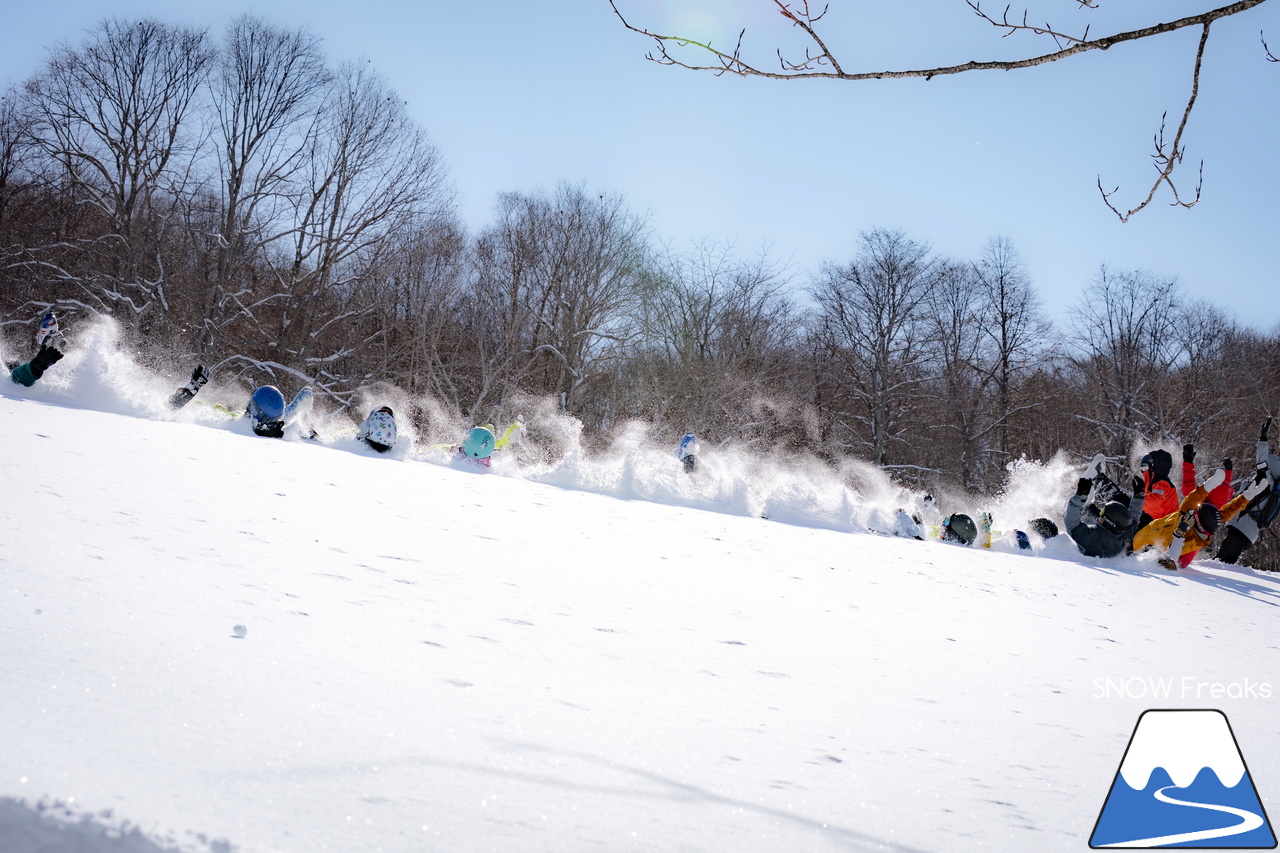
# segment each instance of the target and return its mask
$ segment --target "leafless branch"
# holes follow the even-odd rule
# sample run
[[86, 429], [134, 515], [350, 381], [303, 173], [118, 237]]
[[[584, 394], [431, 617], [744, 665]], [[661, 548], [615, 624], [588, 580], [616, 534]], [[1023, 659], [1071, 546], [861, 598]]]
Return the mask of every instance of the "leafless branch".
[[[615, 0], [608, 0], [614, 13], [628, 30], [655, 39], [658, 49], [646, 57], [653, 61], [693, 70], [781, 79], [829, 78], [849, 81], [879, 79], [924, 78], [983, 70], [1010, 70], [1042, 65], [1094, 50], [1106, 50], [1113, 46], [1195, 26], [1206, 27], [1214, 21], [1240, 13], [1266, 2], [1266, 0], [1240, 0], [1219, 8], [1167, 22], [1093, 39], [1069, 36], [1043, 27], [1026, 26], [1026, 30], [1037, 31], [1071, 42], [1068, 46], [1051, 52], [1010, 61], [973, 61], [957, 65], [897, 70], [888, 69], [859, 72], [846, 72], [812, 26], [822, 15], [811, 16], [806, 1], [797, 12], [780, 0], [772, 0], [783, 16], [806, 31], [820, 51], [801, 62], [790, 63], [783, 59], [783, 72], [768, 71], [752, 65], [741, 57], [742, 33], [732, 53], [725, 53], [705, 43], [684, 36], [660, 34], [632, 24], [622, 15]], [[668, 46], [699, 48], [713, 56], [714, 64], [702, 65], [688, 63], [673, 56]], [[1022, 25], [995, 21], [979, 11], [980, 15], [996, 25], [1023, 29]], [[1095, 8], [1093, 0], [1077, 0], [1081, 6]]]
[[1209, 34], [1209, 25], [1205, 23], [1197, 49], [1190, 96], [1173, 140], [1167, 145], [1164, 137], [1166, 112], [1162, 117], [1160, 129], [1154, 140], [1155, 152], [1152, 156], [1153, 164], [1159, 173], [1146, 198], [1139, 205], [1122, 214], [1112, 203], [1110, 197], [1118, 190], [1104, 191], [1099, 177], [1098, 186], [1104, 202], [1123, 222], [1127, 222], [1133, 215], [1150, 204], [1162, 184], [1166, 184], [1175, 199], [1170, 205], [1190, 208], [1199, 202], [1203, 178], [1203, 160], [1200, 166], [1200, 173], [1194, 197], [1191, 201], [1183, 201], [1173, 181], [1172, 174], [1175, 168], [1183, 159], [1185, 152], [1181, 141], [1198, 94], [1203, 57]]
[[[1004, 30], [1003, 38], [1021, 31], [1052, 38], [1057, 50], [1010, 61], [973, 61], [957, 65], [913, 69], [846, 72], [813, 25], [826, 14], [827, 8], [813, 16], [807, 0], [799, 0], [794, 4], [772, 0], [784, 17], [803, 30], [818, 50], [807, 49], [802, 61], [789, 61], [777, 50], [781, 71], [768, 71], [750, 64], [741, 57], [745, 31], [740, 32], [732, 53], [724, 53], [705, 43], [678, 36], [660, 34], [629, 23], [618, 8], [616, 0], [608, 0], [614, 12], [627, 29], [654, 39], [658, 48], [646, 56], [651, 61], [693, 70], [781, 79], [823, 78], [851, 80], [918, 78], [930, 79], [939, 75], [950, 75], [981, 70], [1010, 70], [1047, 64], [1093, 50], [1106, 50], [1116, 45], [1197, 26], [1203, 29], [1195, 57], [1192, 92], [1171, 144], [1164, 143], [1163, 121], [1152, 159], [1159, 173], [1146, 200], [1124, 214], [1112, 204], [1111, 197], [1117, 190], [1104, 191], [1099, 176], [1098, 187], [1104, 202], [1123, 222], [1148, 205], [1163, 184], [1174, 194], [1173, 205], [1189, 208], [1199, 202], [1204, 163], [1193, 200], [1184, 201], [1173, 181], [1173, 172], [1183, 159], [1182, 139], [1198, 92], [1199, 78], [1211, 23], [1219, 19], [1235, 15], [1262, 4], [1265, 0], [1242, 0], [1195, 15], [1098, 38], [1090, 38], [1088, 26], [1079, 36], [1056, 30], [1049, 24], [1031, 24], [1025, 11], [1020, 18], [1010, 16], [1010, 5], [997, 17], [981, 9], [980, 0], [964, 0], [974, 13], [994, 27]], [[675, 56], [672, 49], [696, 47], [712, 56], [715, 64], [695, 64]], [[1097, 9], [1096, 0], [1075, 0], [1081, 8]], [[1279, 61], [1262, 41], [1268, 61]]]

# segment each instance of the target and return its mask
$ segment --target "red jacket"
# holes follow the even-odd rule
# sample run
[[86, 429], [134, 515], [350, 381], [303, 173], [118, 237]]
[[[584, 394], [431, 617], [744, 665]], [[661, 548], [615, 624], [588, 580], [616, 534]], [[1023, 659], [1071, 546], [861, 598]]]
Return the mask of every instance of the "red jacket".
[[[1221, 510], [1226, 503], [1232, 499], [1234, 490], [1232, 485], [1233, 477], [1233, 470], [1225, 470], [1225, 482], [1208, 494], [1207, 502]], [[1194, 463], [1183, 461], [1182, 466], [1182, 495], [1186, 498], [1196, 487], [1196, 471]]]

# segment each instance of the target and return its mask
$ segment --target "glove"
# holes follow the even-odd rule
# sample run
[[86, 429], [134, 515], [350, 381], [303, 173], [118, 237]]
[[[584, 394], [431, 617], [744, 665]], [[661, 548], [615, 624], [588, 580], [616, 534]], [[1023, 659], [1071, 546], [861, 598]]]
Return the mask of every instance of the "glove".
[[1233, 464], [1231, 458], [1228, 457], [1223, 459], [1223, 469], [1228, 472], [1233, 472]]
[[1141, 500], [1145, 497], [1145, 487], [1143, 479], [1141, 476], [1134, 476], [1132, 482], [1132, 490], [1134, 499]]
[[1098, 475], [1105, 461], [1105, 456], [1102, 454], [1097, 454], [1085, 469], [1081, 476], [1086, 479], [1092, 479]]
[[1268, 416], [1261, 428], [1259, 440], [1264, 442], [1268, 440], [1269, 428], [1272, 422], [1272, 416]]
[[1083, 497], [1087, 497], [1092, 489], [1092, 480], [1088, 478], [1082, 478], [1077, 481], [1078, 483], [1076, 495]]
[[36, 356], [32, 359], [31, 364], [32, 368], [42, 373], [55, 363], [63, 358], [64, 354], [60, 348], [54, 343], [46, 342], [39, 350]]
[[1208, 491], [1212, 491], [1223, 484], [1226, 478], [1226, 472], [1220, 469], [1205, 480], [1201, 487]]
[[1194, 444], [1189, 443], [1184, 445], [1183, 450], [1183, 461], [1186, 463], [1193, 463], [1196, 452]]
[[1243, 494], [1248, 501], [1252, 501], [1266, 491], [1269, 485], [1268, 481], [1265, 477], [1259, 480], [1256, 480], [1247, 487]]

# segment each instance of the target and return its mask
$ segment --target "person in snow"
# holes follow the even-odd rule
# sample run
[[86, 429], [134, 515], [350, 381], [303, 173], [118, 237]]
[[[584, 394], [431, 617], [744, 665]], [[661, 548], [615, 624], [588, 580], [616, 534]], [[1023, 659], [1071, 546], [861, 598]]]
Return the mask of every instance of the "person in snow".
[[1268, 416], [1261, 427], [1256, 454], [1257, 469], [1264, 472], [1267, 488], [1249, 502], [1246, 508], [1227, 525], [1227, 532], [1215, 556], [1219, 561], [1235, 564], [1243, 553], [1256, 542], [1262, 530], [1266, 529], [1280, 511], [1280, 497], [1276, 485], [1280, 480], [1280, 458], [1269, 452], [1268, 435], [1272, 417]]
[[[265, 437], [283, 437], [285, 427], [309, 410], [313, 399], [311, 386], [304, 386], [290, 403], [286, 404], [283, 395], [276, 386], [266, 385], [258, 388], [251, 394], [242, 417], [249, 418], [254, 434]], [[209, 380], [209, 372], [201, 365], [197, 365], [192, 374], [190, 381], [169, 399], [170, 406], [176, 409], [185, 407]], [[311, 431], [311, 437], [315, 437], [315, 432]]]
[[973, 540], [978, 538], [978, 526], [973, 523], [973, 519], [961, 512], [953, 512], [942, 521], [942, 542], [957, 542], [963, 545], [973, 545]]
[[1109, 558], [1124, 554], [1130, 547], [1137, 522], [1141, 515], [1144, 502], [1144, 479], [1138, 476], [1133, 479], [1133, 496], [1126, 496], [1100, 473], [1106, 458], [1100, 453], [1087, 466], [1078, 482], [1077, 492], [1068, 500], [1064, 521], [1067, 532], [1084, 556]]
[[377, 452], [384, 453], [390, 451], [397, 441], [397, 429], [393, 411], [389, 406], [383, 406], [369, 413], [357, 430], [357, 439], [362, 441]]
[[[309, 410], [313, 399], [313, 393], [310, 386], [304, 386], [290, 403], [286, 405], [282, 394], [275, 386], [267, 385], [258, 388], [251, 394], [244, 416], [250, 419], [253, 432], [257, 435], [265, 437], [283, 437], [285, 427], [297, 420]], [[311, 437], [315, 435], [312, 430]]]
[[197, 365], [194, 369], [188, 383], [173, 394], [169, 400], [169, 405], [176, 410], [185, 406], [208, 381], [209, 373], [203, 365]]
[[691, 474], [696, 470], [697, 456], [700, 452], [700, 446], [696, 434], [688, 431], [682, 438], [673, 453], [681, 462], [685, 472]]
[[7, 364], [12, 381], [22, 386], [29, 387], [35, 384], [51, 366], [63, 358], [65, 341], [60, 331], [56, 317], [52, 312], [46, 312], [39, 324], [36, 334], [36, 344], [39, 350], [31, 361], [24, 363], [15, 362]]
[[519, 444], [523, 441], [525, 428], [522, 418], [518, 418], [515, 422], [511, 423], [501, 435], [497, 435], [496, 427], [491, 423], [470, 429], [461, 444], [449, 446], [448, 450], [457, 458], [466, 460], [478, 466], [487, 468], [491, 466], [493, 453]]
[[1056, 523], [1047, 518], [1041, 517], [1032, 520], [1029, 524], [1030, 531], [1043, 540], [1047, 540], [1052, 539], [1059, 535], [1059, 529]]
[[[1234, 496], [1233, 479], [1233, 463], [1229, 457], [1223, 459], [1222, 471], [1225, 477], [1221, 485], [1209, 491], [1206, 501], [1221, 510]], [[1196, 489], [1197, 478], [1195, 463], [1196, 449], [1194, 444], [1187, 443], [1183, 448], [1182, 479], [1181, 495], [1184, 499]]]
[[1177, 510], [1148, 524], [1134, 535], [1133, 549], [1136, 553], [1153, 547], [1161, 552], [1160, 563], [1166, 568], [1173, 570], [1187, 567], [1201, 548], [1210, 543], [1223, 522], [1232, 520], [1254, 498], [1268, 487], [1263, 471], [1246, 490], [1226, 503], [1220, 510], [1208, 500], [1210, 494], [1224, 484], [1228, 472], [1220, 469], [1184, 497]]
[[[1184, 444], [1182, 455], [1182, 480], [1181, 497], [1170, 478], [1172, 463], [1171, 453], [1161, 449], [1153, 450], [1142, 457], [1140, 463], [1146, 495], [1138, 529], [1144, 528], [1153, 521], [1177, 512], [1181, 501], [1195, 490], [1197, 479], [1194, 461], [1196, 453], [1195, 444]], [[1232, 498], [1232, 462], [1228, 459], [1223, 461], [1227, 479], [1209, 494], [1208, 502], [1219, 509]]]

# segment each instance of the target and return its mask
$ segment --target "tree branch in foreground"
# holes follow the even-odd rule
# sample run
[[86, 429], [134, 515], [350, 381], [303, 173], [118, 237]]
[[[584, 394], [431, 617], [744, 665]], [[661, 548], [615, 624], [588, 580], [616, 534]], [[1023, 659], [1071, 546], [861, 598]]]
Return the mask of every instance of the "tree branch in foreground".
[[[1047, 64], [1085, 53], [1193, 27], [1202, 29], [1195, 56], [1192, 92], [1171, 144], [1164, 143], [1164, 120], [1155, 141], [1154, 163], [1159, 173], [1146, 200], [1123, 214], [1110, 200], [1116, 190], [1104, 191], [1099, 177], [1099, 189], [1105, 203], [1123, 222], [1148, 205], [1163, 183], [1174, 193], [1173, 205], [1190, 208], [1200, 200], [1200, 183], [1192, 200], [1184, 202], [1173, 182], [1173, 171], [1183, 158], [1182, 139], [1197, 96], [1201, 68], [1211, 23], [1261, 5], [1267, 0], [1240, 0], [1221, 7], [1179, 19], [1091, 39], [1088, 26], [1079, 36], [1054, 29], [1051, 24], [1032, 24], [1025, 13], [1019, 18], [1010, 18], [1009, 6], [998, 18], [982, 10], [979, 0], [964, 0], [978, 17], [1004, 32], [1002, 38], [1024, 32], [1052, 39], [1056, 49], [1052, 51], [1006, 61], [973, 61], [962, 64], [900, 70], [846, 71], [814, 26], [829, 11], [827, 5], [815, 15], [807, 0], [771, 0], [781, 15], [804, 32], [812, 43], [802, 59], [788, 60], [778, 49], [779, 70], [768, 70], [749, 63], [741, 56], [745, 29], [740, 32], [733, 50], [727, 53], [690, 37], [662, 34], [631, 24], [618, 9], [616, 0], [608, 0], [616, 16], [628, 30], [655, 39], [657, 49], [645, 55], [650, 61], [696, 71], [785, 80], [821, 78], [854, 81], [880, 79], [925, 78], [985, 70], [1013, 70]], [[1097, 0], [1075, 0], [1081, 8], [1097, 9]], [[1268, 61], [1276, 60], [1262, 41]], [[704, 60], [685, 60], [690, 55]]]

